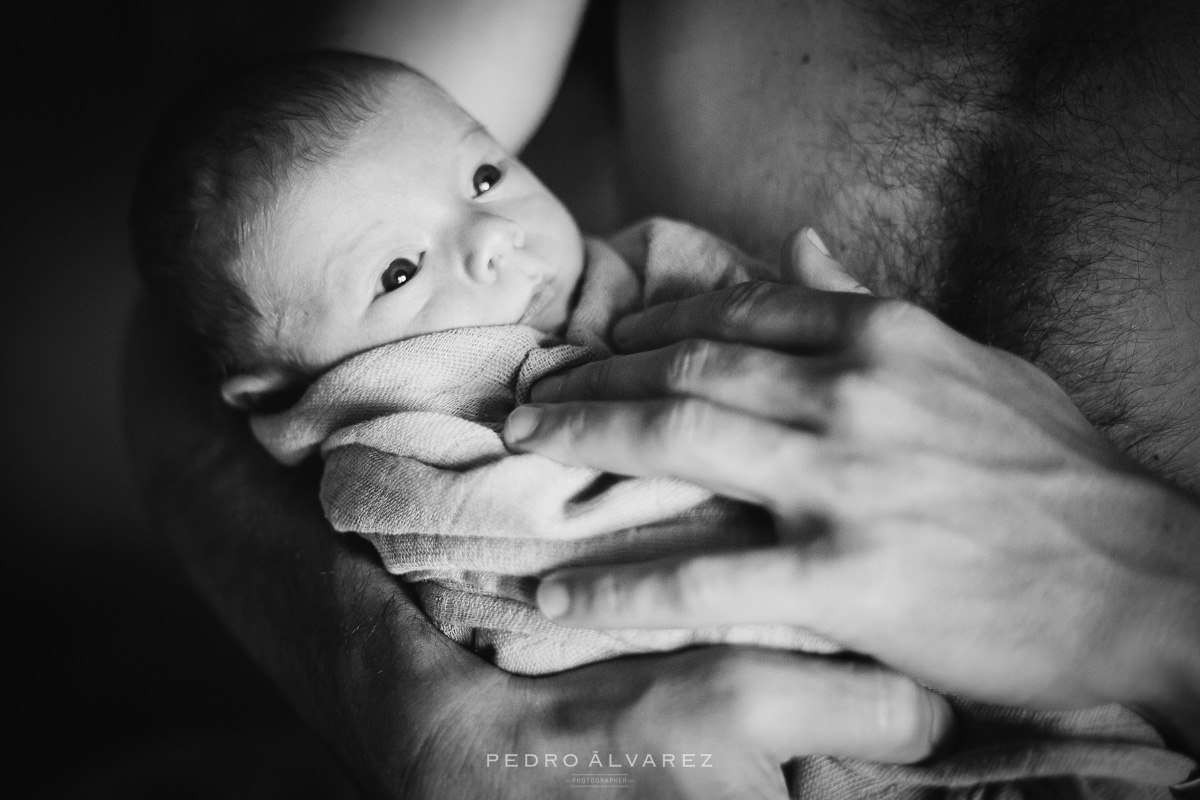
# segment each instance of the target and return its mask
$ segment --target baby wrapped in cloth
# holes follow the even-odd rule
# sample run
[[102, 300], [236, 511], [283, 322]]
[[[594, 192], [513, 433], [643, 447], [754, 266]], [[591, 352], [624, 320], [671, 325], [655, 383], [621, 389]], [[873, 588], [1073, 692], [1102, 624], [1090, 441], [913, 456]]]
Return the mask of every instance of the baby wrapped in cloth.
[[[611, 354], [605, 340], [612, 321], [641, 307], [773, 275], [770, 269], [709, 234], [680, 223], [650, 220], [605, 242], [590, 240], [580, 294], [563, 341], [551, 334], [518, 325], [454, 329], [396, 342], [353, 356], [318, 379], [292, 409], [251, 419], [256, 437], [282, 462], [295, 465], [319, 450], [326, 462], [320, 495], [327, 515], [336, 530], [357, 533], [373, 543], [387, 568], [413, 585], [427, 615], [447, 635], [516, 674], [543, 674], [625, 654], [672, 650], [694, 644], [748, 644], [818, 653], [837, 653], [839, 646], [812, 632], [784, 626], [746, 625], [679, 630], [583, 630], [555, 626], [538, 612], [534, 598], [537, 577], [559, 567], [637, 561], [682, 553], [771, 544], [770, 523], [759, 510], [719, 498], [693, 485], [665, 478], [623, 478], [506, 450], [499, 433], [512, 407], [527, 400], [532, 383], [553, 372]], [[962, 797], [975, 796], [980, 783], [1019, 781], [995, 786], [989, 797], [1030, 797], [1020, 781], [1048, 775], [1067, 797], [1170, 797], [1165, 787], [1183, 781], [1194, 765], [1189, 759], [1166, 751], [1154, 730], [1133, 713], [1115, 706], [1072, 712], [1030, 712], [955, 701], [960, 720], [956, 751], [920, 768], [813, 757], [793, 761], [792, 796], [909, 798], [953, 796], [941, 790], [964, 786]]]

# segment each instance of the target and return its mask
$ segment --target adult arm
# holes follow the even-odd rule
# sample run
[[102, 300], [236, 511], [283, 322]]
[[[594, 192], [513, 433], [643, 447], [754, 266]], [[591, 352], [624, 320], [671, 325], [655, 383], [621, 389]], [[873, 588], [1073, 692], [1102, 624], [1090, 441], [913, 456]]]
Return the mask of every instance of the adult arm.
[[314, 473], [287, 470], [274, 463], [252, 440], [243, 419], [220, 405], [215, 382], [203, 379], [202, 361], [176, 329], [142, 305], [134, 321], [126, 357], [124, 406], [137, 472], [156, 523], [169, 535], [201, 592], [307, 721], [329, 742], [372, 797], [559, 797], [568, 770], [506, 769], [488, 760], [488, 754], [574, 754], [586, 761], [592, 753], [713, 753], [714, 770], [649, 770], [639, 774], [633, 797], [786, 797], [778, 764], [794, 754], [821, 753], [904, 762], [923, 758], [946, 732], [950, 715], [943, 701], [907, 679], [880, 667], [760, 650], [712, 647], [672, 655], [624, 659], [538, 679], [514, 677], [487, 664], [437, 632], [363, 542], [333, 532], [322, 518]]
[[543, 120], [558, 89], [587, 4], [585, 0], [409, 0], [404, 3], [356, 0], [345, 5], [325, 36], [323, 44], [404, 61], [444, 87], [468, 112], [485, 125], [500, 143], [513, 152], [519, 152]]
[[593, 627], [670, 626], [706, 623], [777, 622], [804, 625], [947, 691], [1004, 704], [1062, 709], [1113, 701], [1139, 708], [1194, 753], [1200, 749], [1200, 507], [1194, 497], [1149, 472], [1107, 443], [1049, 377], [1013, 355], [970, 342], [914, 306], [864, 294], [826, 258], [800, 239], [801, 260], [809, 261], [810, 287], [752, 284], [648, 310], [623, 321], [613, 332], [619, 345], [635, 354], [583, 367], [535, 388], [535, 404], [517, 409], [505, 430], [510, 446], [625, 474], [674, 475], [771, 510], [781, 542], [761, 551], [670, 560], [624, 568], [565, 571], [545, 580], [538, 594], [543, 610], [563, 624]]

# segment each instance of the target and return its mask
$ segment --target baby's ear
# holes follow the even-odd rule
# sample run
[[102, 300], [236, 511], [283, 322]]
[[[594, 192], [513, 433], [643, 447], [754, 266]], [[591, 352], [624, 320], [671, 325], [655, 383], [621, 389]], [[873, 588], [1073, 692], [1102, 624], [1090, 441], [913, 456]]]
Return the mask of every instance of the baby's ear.
[[269, 400], [281, 394], [291, 383], [288, 373], [278, 367], [265, 367], [255, 372], [242, 374], [228, 378], [222, 383], [221, 390], [222, 397], [227, 404], [240, 410], [253, 411], [261, 409], [269, 404]]

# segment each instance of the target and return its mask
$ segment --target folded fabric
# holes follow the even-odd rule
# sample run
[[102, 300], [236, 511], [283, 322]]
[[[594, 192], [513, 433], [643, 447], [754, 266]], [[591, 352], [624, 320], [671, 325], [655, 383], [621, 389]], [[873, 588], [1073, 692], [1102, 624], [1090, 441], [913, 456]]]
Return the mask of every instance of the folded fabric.
[[682, 297], [767, 275], [769, 270], [720, 240], [686, 225], [653, 220], [607, 242], [588, 241], [585, 273], [564, 343], [547, 333], [519, 325], [456, 329], [397, 342], [357, 355], [321, 377], [291, 410], [253, 419], [255, 434], [281, 462], [297, 463], [319, 448], [326, 460], [321, 499], [336, 529], [356, 532], [374, 543], [388, 569], [415, 584], [426, 613], [448, 636], [487, 654], [502, 668], [525, 675], [547, 673], [614, 656], [674, 649], [700, 643], [753, 644], [826, 653], [839, 648], [811, 632], [784, 626], [744, 626], [675, 630], [588, 631], [554, 626], [539, 614], [533, 601], [534, 577], [561, 566], [638, 560], [693, 551], [741, 547], [771, 542], [770, 526], [755, 508], [717, 499], [696, 486], [669, 479], [628, 479], [559, 464], [541, 456], [509, 454], [498, 433], [506, 416], [537, 379], [563, 368], [610, 355], [605, 338], [614, 319], [651, 301]]
[[[538, 613], [534, 599], [537, 577], [564, 566], [642, 561], [682, 553], [751, 547], [774, 542], [770, 521], [759, 509], [715, 497], [697, 486], [664, 478], [625, 478], [557, 463], [538, 455], [509, 453], [498, 435], [506, 416], [540, 378], [561, 369], [610, 355], [606, 338], [612, 321], [645, 305], [724, 287], [747, 279], [771, 277], [769, 269], [717, 238], [684, 224], [656, 220], [641, 224], [606, 242], [590, 241], [579, 297], [563, 341], [549, 334], [518, 325], [455, 329], [389, 344], [355, 356], [320, 377], [292, 409], [252, 419], [254, 433], [278, 460], [293, 465], [319, 451], [326, 461], [320, 499], [336, 530], [357, 533], [374, 544], [387, 568], [414, 585], [425, 612], [443, 632], [514, 673], [543, 674], [625, 654], [665, 651], [698, 644], [747, 644], [825, 654], [839, 651], [837, 644], [808, 630], [778, 625], [715, 626], [685, 630], [588, 630], [557, 627]], [[1101, 782], [1118, 778], [1139, 783], [1138, 793], [1182, 781], [1191, 762], [1164, 750], [1152, 728], [1129, 711], [1113, 706], [1079, 715], [1023, 712], [962, 704], [965, 730], [980, 731], [979, 744], [920, 767], [888, 767], [830, 759], [802, 759], [791, 773], [795, 791], [816, 797], [924, 797], [927, 787], [976, 786], [982, 782], [1074, 775]], [[867, 787], [906, 786], [910, 794], [871, 794]], [[1166, 797], [1160, 790], [1122, 797]]]

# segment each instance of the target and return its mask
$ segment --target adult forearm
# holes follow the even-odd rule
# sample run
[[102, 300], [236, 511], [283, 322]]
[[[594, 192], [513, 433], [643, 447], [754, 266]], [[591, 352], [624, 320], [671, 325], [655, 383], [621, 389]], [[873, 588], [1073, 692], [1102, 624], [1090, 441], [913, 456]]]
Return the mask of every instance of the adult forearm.
[[718, 771], [681, 775], [672, 770], [643, 772], [631, 797], [712, 799], [784, 796], [778, 762], [789, 755], [818, 752], [895, 761], [921, 760], [946, 732], [950, 713], [945, 702], [888, 670], [769, 651], [712, 648], [600, 664], [539, 680], [510, 677], [438, 634], [368, 551], [329, 530], [317, 508], [315, 478], [281, 469], [250, 440], [242, 422], [219, 406], [216, 387], [200, 379], [199, 361], [167, 325], [142, 308], [136, 317], [126, 356], [125, 405], [138, 473], [155, 518], [175, 543], [201, 590], [241, 641], [374, 796], [411, 798], [482, 797], [527, 800], [562, 796], [564, 772], [547, 770], [506, 771], [489, 766], [495, 753], [690, 752], [699, 747], [722, 756]]
[[[367, 781], [381, 774], [363, 730], [391, 723], [385, 713], [359, 714], [373, 694], [373, 682], [384, 676], [398, 688], [421, 679], [412, 660], [435, 634], [398, 585], [351, 540], [333, 535], [325, 525], [316, 497], [315, 476], [285, 471], [249, 442], [245, 423], [220, 405], [215, 386], [206, 381], [199, 357], [169, 325], [142, 307], [135, 318], [126, 352], [124, 406], [137, 475], [155, 523], [170, 537], [197, 586], [244, 646], [281, 687], [300, 713], [325, 735], [359, 778]], [[404, 732], [379, 730], [381, 742]], [[408, 638], [411, 647], [395, 648], [393, 642]]]
[[320, 44], [404, 61], [440, 84], [508, 149], [518, 152], [533, 134], [547, 112], [559, 86], [586, 7], [586, 0], [410, 0], [404, 3], [356, 0], [346, 3]]
[[1125, 503], [1111, 503], [1112, 512], [1104, 523], [1113, 537], [1112, 546], [1124, 545], [1123, 569], [1114, 581], [1111, 627], [1113, 634], [1108, 644], [1109, 657], [1092, 660], [1091, 677], [1101, 692], [1114, 700], [1142, 709], [1177, 746], [1200, 755], [1200, 505], [1195, 498], [1147, 476], [1130, 476]]

